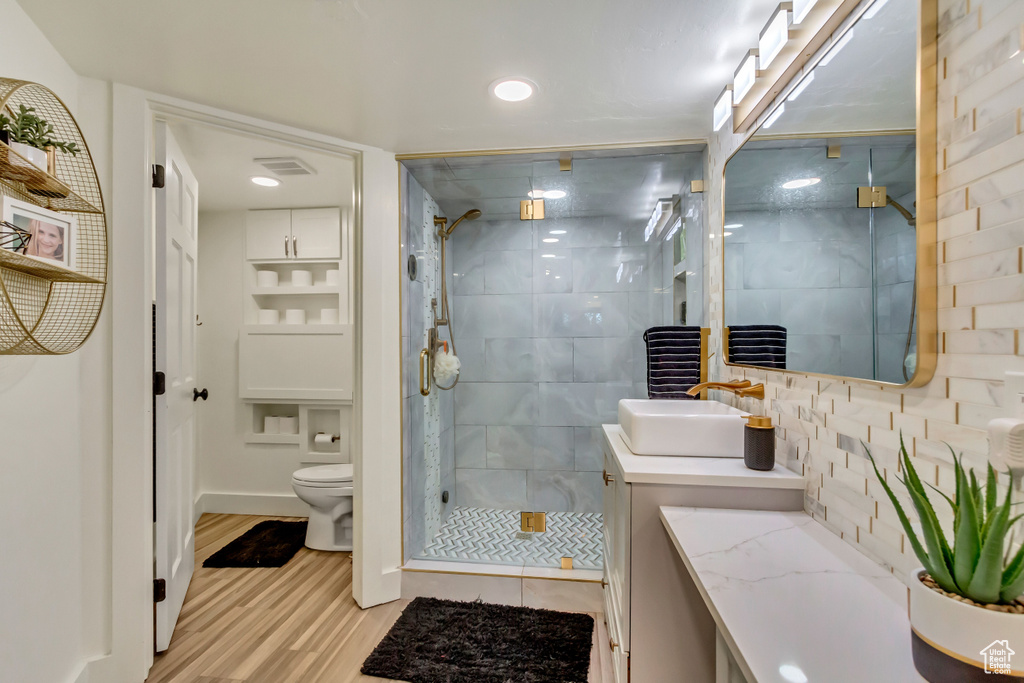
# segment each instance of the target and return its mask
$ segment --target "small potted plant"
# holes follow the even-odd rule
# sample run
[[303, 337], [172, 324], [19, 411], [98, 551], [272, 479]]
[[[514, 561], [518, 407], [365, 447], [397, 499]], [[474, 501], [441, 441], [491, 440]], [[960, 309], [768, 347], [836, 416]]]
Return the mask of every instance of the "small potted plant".
[[[1013, 515], [1012, 484], [1000, 503], [997, 488], [998, 476], [989, 463], [984, 486], [953, 452], [956, 484], [953, 498], [932, 487], [950, 506], [953, 514], [952, 545], [948, 542], [922, 481], [911, 461], [901, 438], [900, 459], [904, 484], [920, 520], [920, 535], [915, 531], [905, 511], [869, 453], [874, 470], [897, 513], [911, 547], [923, 565], [909, 576], [912, 651], [916, 669], [931, 683], [1024, 681], [1024, 603], [1020, 598], [1024, 590], [1024, 546], [1014, 548], [1012, 529], [1021, 515]], [[1016, 649], [1020, 651], [1021, 665], [1011, 661]]]
[[[75, 156], [80, 152], [75, 142], [68, 143], [54, 139], [55, 132], [51, 124], [36, 114], [35, 109], [21, 104], [16, 112], [12, 112], [12, 118], [0, 112], [0, 129], [6, 138], [3, 142], [7, 144], [19, 155], [40, 169], [54, 175], [56, 168], [56, 150]], [[12, 163], [18, 165], [18, 159], [12, 157]]]

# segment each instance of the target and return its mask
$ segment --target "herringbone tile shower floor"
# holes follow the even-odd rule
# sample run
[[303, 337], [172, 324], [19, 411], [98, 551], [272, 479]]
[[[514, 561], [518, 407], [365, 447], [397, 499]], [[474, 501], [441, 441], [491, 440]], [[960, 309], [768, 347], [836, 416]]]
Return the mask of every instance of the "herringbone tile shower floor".
[[520, 515], [518, 511], [456, 506], [437, 535], [425, 548], [420, 559], [453, 560], [545, 567], [560, 567], [561, 557], [572, 557], [574, 569], [603, 569], [602, 551], [603, 547], [602, 514], [595, 513], [547, 512], [547, 530], [542, 533], [534, 533], [524, 538], [520, 530]]

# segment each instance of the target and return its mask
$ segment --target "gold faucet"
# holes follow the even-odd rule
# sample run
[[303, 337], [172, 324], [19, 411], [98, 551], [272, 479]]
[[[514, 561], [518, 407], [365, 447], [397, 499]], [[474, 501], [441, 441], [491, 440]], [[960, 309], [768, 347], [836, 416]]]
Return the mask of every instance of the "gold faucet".
[[762, 382], [752, 386], [749, 380], [744, 379], [742, 380], [735, 380], [728, 382], [706, 382], [698, 384], [689, 389], [686, 393], [692, 396], [696, 396], [700, 392], [705, 389], [717, 389], [729, 391], [742, 398], [749, 397], [760, 400], [764, 400], [764, 386]]

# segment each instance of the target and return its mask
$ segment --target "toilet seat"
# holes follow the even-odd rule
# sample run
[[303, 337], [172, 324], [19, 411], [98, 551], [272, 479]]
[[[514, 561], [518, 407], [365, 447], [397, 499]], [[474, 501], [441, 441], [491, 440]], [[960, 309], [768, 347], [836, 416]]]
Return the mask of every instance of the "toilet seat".
[[353, 464], [332, 464], [311, 467], [298, 470], [293, 473], [293, 482], [301, 486], [319, 488], [333, 488], [341, 486], [350, 485], [353, 480]]

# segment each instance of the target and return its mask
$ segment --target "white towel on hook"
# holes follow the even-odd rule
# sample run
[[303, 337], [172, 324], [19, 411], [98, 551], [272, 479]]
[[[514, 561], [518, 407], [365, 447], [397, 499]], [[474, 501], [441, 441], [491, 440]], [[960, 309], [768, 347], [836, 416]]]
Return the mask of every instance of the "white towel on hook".
[[446, 385], [459, 374], [461, 363], [457, 356], [445, 350], [440, 350], [435, 356], [434, 376], [436, 381]]

